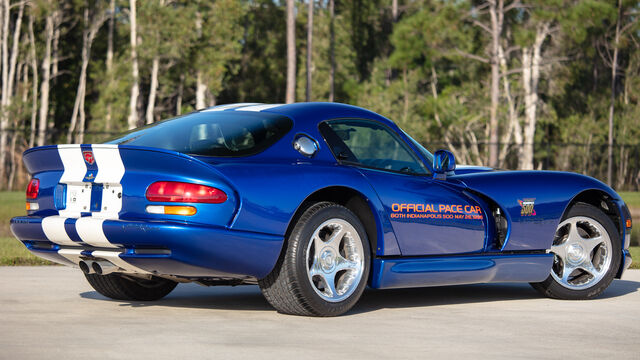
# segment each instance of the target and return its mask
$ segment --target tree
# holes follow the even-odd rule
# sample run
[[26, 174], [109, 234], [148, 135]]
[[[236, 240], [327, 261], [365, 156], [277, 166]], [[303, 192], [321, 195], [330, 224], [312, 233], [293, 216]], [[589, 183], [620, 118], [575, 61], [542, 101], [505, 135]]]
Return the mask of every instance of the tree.
[[296, 84], [295, 86], [296, 74], [296, 56], [295, 33], [295, 0], [287, 0], [286, 5], [287, 19], [286, 23], [287, 45], [287, 65], [286, 96], [285, 103], [291, 103], [295, 102], [295, 92]]
[[619, 61], [621, 43], [628, 33], [637, 23], [637, 13], [630, 9], [637, 6], [637, 2], [632, 2], [627, 4], [621, 0], [617, 1], [615, 22], [612, 36], [608, 31], [605, 35], [604, 45], [601, 53], [605, 61], [611, 72], [608, 114], [607, 158], [607, 184], [611, 186], [614, 182], [613, 176], [614, 154], [614, 115], [616, 102], [616, 98], [619, 92], [617, 85], [620, 76]]
[[328, 101], [332, 103], [335, 99], [335, 74], [336, 70], [335, 53], [335, 0], [329, 0], [328, 5], [330, 21], [330, 53], [329, 57], [330, 65], [330, 75], [329, 73], [330, 81], [330, 88]]
[[31, 6], [29, 13], [28, 34], [29, 32], [29, 61], [31, 66], [32, 76], [32, 100], [31, 119], [30, 126], [29, 147], [33, 147], [35, 143], [37, 128], [36, 124], [38, 112], [38, 69], [34, 30], [33, 26], [34, 19], [33, 10]]
[[81, 55], [82, 59], [79, 82], [73, 109], [67, 134], [67, 142], [71, 144], [78, 120], [78, 114], [80, 118], [78, 126], [79, 127], [75, 137], [75, 143], [82, 143], [84, 140], [84, 135], [86, 122], [85, 103], [87, 75], [87, 69], [89, 65], [91, 54], [91, 48], [99, 30], [107, 19], [107, 14], [106, 9], [98, 7], [85, 1], [84, 5], [83, 16], [82, 53]]
[[550, 33], [550, 24], [547, 22], [543, 22], [536, 25], [535, 40], [531, 46], [522, 48], [522, 81], [524, 92], [524, 99], [525, 117], [522, 140], [524, 143], [521, 148], [520, 155], [519, 168], [525, 170], [532, 170], [534, 167], [533, 160], [534, 152], [535, 132], [536, 128], [538, 103], [539, 99], [538, 94], [542, 56], [542, 46], [545, 40]]
[[[235, 73], [236, 69], [232, 63], [240, 58], [242, 48], [240, 42], [242, 36], [241, 21], [246, 12], [245, 7], [242, 3], [235, 0], [218, 0], [214, 2], [207, 1], [195, 3], [196, 34], [185, 32], [180, 33], [182, 37], [179, 41], [187, 45], [192, 53], [192, 59], [196, 74], [196, 109], [215, 105], [217, 96], [223, 90], [225, 77]], [[176, 39], [175, 33], [181, 29], [175, 28], [172, 38]], [[165, 44], [170, 43], [170, 39], [166, 39]], [[179, 14], [175, 14], [175, 18], [179, 18]]]
[[613, 47], [613, 55], [611, 59], [611, 91], [609, 111], [608, 122], [609, 131], [608, 132], [608, 146], [607, 185], [612, 185], [613, 181], [613, 152], [614, 130], [614, 112], [616, 92], [616, 80], [618, 73], [618, 61], [622, 14], [622, 0], [618, 0], [618, 6]]
[[18, 49], [23, 14], [24, 12], [24, 3], [20, 3], [17, 17], [14, 24], [14, 31], [11, 52], [9, 56], [9, 45], [8, 41], [10, 17], [10, 7], [11, 5], [9, 0], [4, 0], [2, 4], [2, 44], [1, 48], [2, 52], [2, 94], [0, 102], [0, 178], [5, 178], [6, 172], [7, 156], [7, 129], [9, 122], [9, 115], [8, 111], [11, 104], [14, 91], [14, 85], [19, 47]]
[[[114, 45], [115, 12], [115, 0], [110, 0], [109, 3], [108, 35], [107, 43], [106, 64], [106, 71], [109, 81], [109, 85], [112, 85], [114, 81], [113, 67]], [[105, 131], [107, 132], [111, 131], [112, 117], [112, 105], [110, 101], [107, 105], [107, 108], [105, 116]]]
[[[567, 57], [556, 55], [566, 49], [553, 49], [555, 39], [559, 44], [562, 36], [568, 41], [575, 41], [580, 35], [570, 30], [576, 28], [576, 20], [581, 21], [586, 25], [585, 19], [577, 14], [584, 12], [599, 12], [599, 7], [588, 3], [577, 5], [565, 1], [551, 2], [529, 0], [523, 4], [524, 8], [522, 15], [512, 19], [511, 32], [516, 34], [502, 47], [510, 47], [510, 54], [516, 54], [512, 59], [500, 58], [505, 64], [502, 76], [506, 78], [511, 72], [520, 75], [522, 101], [524, 108], [522, 125], [518, 119], [518, 114], [514, 114], [515, 120], [509, 122], [509, 131], [513, 131], [518, 149], [518, 169], [529, 170], [534, 169], [534, 145], [536, 141], [536, 133], [540, 100], [540, 82], [550, 75], [552, 67]], [[507, 60], [514, 63], [511, 68], [506, 64]]]
[[308, 0], [308, 11], [307, 34], [307, 49], [306, 72], [306, 100], [307, 102], [311, 101], [312, 95], [312, 73], [313, 65], [312, 61], [313, 45], [313, 20], [314, 4], [314, 0]]
[[497, 113], [499, 104], [500, 87], [499, 80], [500, 76], [499, 61], [499, 52], [501, 36], [503, 29], [504, 14], [505, 12], [503, 0], [489, 1], [490, 28], [489, 32], [491, 37], [490, 63], [491, 67], [491, 100], [489, 130], [489, 166], [498, 167], [499, 136], [498, 121]]
[[[196, 109], [202, 109], [206, 107], [205, 101], [206, 91], [206, 87], [203, 80], [202, 70], [199, 67], [196, 71]], [[195, 18], [195, 26], [197, 33], [198, 40], [202, 38], [202, 15], [200, 11], [197, 11]]]
[[139, 93], [140, 93], [139, 86], [139, 73], [137, 51], [137, 47], [138, 43], [137, 38], [137, 23], [136, 0], [130, 0], [129, 18], [130, 24], [130, 29], [131, 63], [132, 68], [131, 73], [132, 79], [130, 100], [129, 107], [128, 128], [132, 129], [136, 127], [138, 123], [138, 114], [137, 109]]
[[[154, 122], [154, 115], [159, 82], [158, 78], [160, 69], [160, 57], [167, 57], [166, 51], [171, 51], [171, 45], [175, 44], [166, 36], [167, 32], [171, 32], [176, 30], [173, 19], [175, 19], [170, 8], [174, 4], [167, 5], [166, 0], [160, 0], [156, 2], [147, 2], [141, 7], [140, 24], [141, 32], [145, 39], [144, 45], [142, 49], [146, 54], [146, 58], [151, 58], [152, 67], [151, 65], [150, 80], [147, 104], [145, 115], [145, 120], [146, 124], [150, 124]], [[180, 38], [180, 34], [171, 34], [172, 39]]]
[[[480, 140], [484, 133], [480, 120], [486, 112], [487, 97], [481, 91], [482, 81], [487, 77], [485, 67], [477, 65], [476, 58], [469, 62], [467, 57], [461, 57], [460, 52], [472, 54], [475, 44], [474, 39], [478, 38], [477, 27], [460, 21], [468, 12], [466, 4], [430, 2], [414, 12], [410, 12], [395, 25], [391, 41], [393, 50], [387, 62], [379, 64], [384, 67], [384, 78], [376, 79], [380, 86], [374, 94], [364, 91], [360, 100], [369, 99], [373, 101], [363, 103], [399, 122], [404, 127], [434, 148], [443, 145], [452, 150], [460, 163], [483, 164], [484, 158], [480, 151]], [[401, 76], [387, 80], [388, 68], [401, 72]], [[477, 52], [485, 51], [480, 47]]]
[[46, 16], [46, 22], [44, 34], [45, 38], [45, 48], [43, 58], [41, 65], [42, 73], [42, 77], [40, 89], [40, 101], [37, 146], [45, 145], [48, 122], [49, 106], [49, 96], [51, 76], [51, 66], [52, 44], [54, 36], [54, 19], [58, 16], [57, 11], [60, 11], [55, 8], [51, 0], [47, 0], [47, 5], [49, 6], [49, 10]]

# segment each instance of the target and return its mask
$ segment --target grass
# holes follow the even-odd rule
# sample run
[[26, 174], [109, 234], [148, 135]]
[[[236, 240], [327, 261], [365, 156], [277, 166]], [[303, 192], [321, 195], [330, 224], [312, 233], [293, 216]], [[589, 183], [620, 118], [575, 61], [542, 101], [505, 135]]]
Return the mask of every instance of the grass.
[[21, 191], [16, 191], [14, 192], [0, 192], [0, 237], [12, 237], [10, 229], [9, 221], [12, 217], [26, 215], [25, 204], [25, 194]]
[[[621, 196], [631, 211], [633, 215], [637, 215], [640, 211], [640, 192], [620, 192]], [[640, 245], [640, 218], [635, 217], [637, 218], [633, 218], [634, 226], [632, 230], [631, 244], [636, 245]]]
[[630, 244], [633, 245], [638, 246], [640, 242], [640, 219], [635, 218], [637, 219], [634, 219], [634, 228], [632, 228], [631, 239], [631, 240]]
[[22, 243], [15, 238], [1, 237], [0, 240], [0, 266], [14, 265], [51, 265], [52, 263], [46, 260], [40, 258], [30, 253]]
[[630, 251], [633, 261], [630, 267], [632, 269], [640, 269], [640, 246], [632, 246], [634, 247], [630, 247]]
[[[636, 213], [640, 208], [640, 192], [618, 192], [630, 209], [636, 209]], [[633, 261], [630, 267], [632, 269], [640, 269], [640, 246], [631, 246], [630, 251]], [[634, 217], [634, 227], [632, 230], [632, 235], [631, 244], [636, 245], [640, 243], [640, 219]]]
[[26, 214], [25, 205], [25, 194], [20, 190], [15, 192], [0, 192], [0, 266], [13, 265], [52, 265], [53, 263], [35, 256], [29, 252], [23, 244], [12, 236], [10, 229], [10, 225], [9, 221], [13, 217]]
[[629, 207], [630, 208], [635, 208], [640, 209], [640, 192], [619, 192], [620, 195]]

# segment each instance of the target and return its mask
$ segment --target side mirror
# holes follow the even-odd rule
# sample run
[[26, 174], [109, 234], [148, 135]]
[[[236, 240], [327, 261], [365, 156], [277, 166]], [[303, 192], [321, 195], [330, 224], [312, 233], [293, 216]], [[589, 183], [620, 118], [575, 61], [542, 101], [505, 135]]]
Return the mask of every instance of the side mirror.
[[437, 150], [434, 154], [433, 165], [434, 173], [435, 171], [434, 178], [441, 180], [445, 180], [448, 173], [454, 171], [456, 167], [454, 154], [449, 151], [440, 149], [442, 150]]

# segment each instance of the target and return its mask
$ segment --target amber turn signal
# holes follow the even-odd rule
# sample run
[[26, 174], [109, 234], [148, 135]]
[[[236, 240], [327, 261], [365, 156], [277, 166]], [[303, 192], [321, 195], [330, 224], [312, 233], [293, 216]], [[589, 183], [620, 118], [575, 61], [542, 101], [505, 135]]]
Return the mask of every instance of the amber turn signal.
[[631, 219], [627, 219], [626, 222], [626, 226], [627, 228], [631, 228], [632, 226], [632, 221]]
[[164, 212], [165, 214], [174, 215], [193, 216], [192, 215], [196, 214], [197, 211], [195, 207], [191, 206], [164, 206]]

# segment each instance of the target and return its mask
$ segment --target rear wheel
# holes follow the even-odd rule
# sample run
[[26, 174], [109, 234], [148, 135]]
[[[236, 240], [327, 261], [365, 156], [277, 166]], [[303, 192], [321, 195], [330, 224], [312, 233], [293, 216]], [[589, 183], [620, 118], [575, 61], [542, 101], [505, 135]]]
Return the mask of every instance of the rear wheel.
[[258, 282], [265, 297], [279, 312], [296, 315], [317, 316], [337, 316], [349, 310], [359, 299], [365, 287], [369, 272], [370, 256], [369, 243], [363, 226], [355, 214], [343, 206], [327, 202], [312, 205], [299, 219], [287, 241], [287, 249], [271, 274]]
[[151, 301], [158, 300], [169, 294], [178, 284], [173, 281], [156, 277], [149, 279], [144, 279], [132, 277], [123, 274], [115, 273], [106, 275], [84, 274], [89, 283], [97, 292], [106, 297], [117, 300], [138, 301]]
[[600, 295], [611, 283], [620, 265], [621, 241], [614, 224], [601, 210], [588, 204], [578, 203], [571, 208], [557, 229], [551, 251], [554, 255], [554, 260], [550, 275], [545, 281], [538, 283], [532, 283], [532, 286], [546, 296], [562, 299], [589, 299]]

